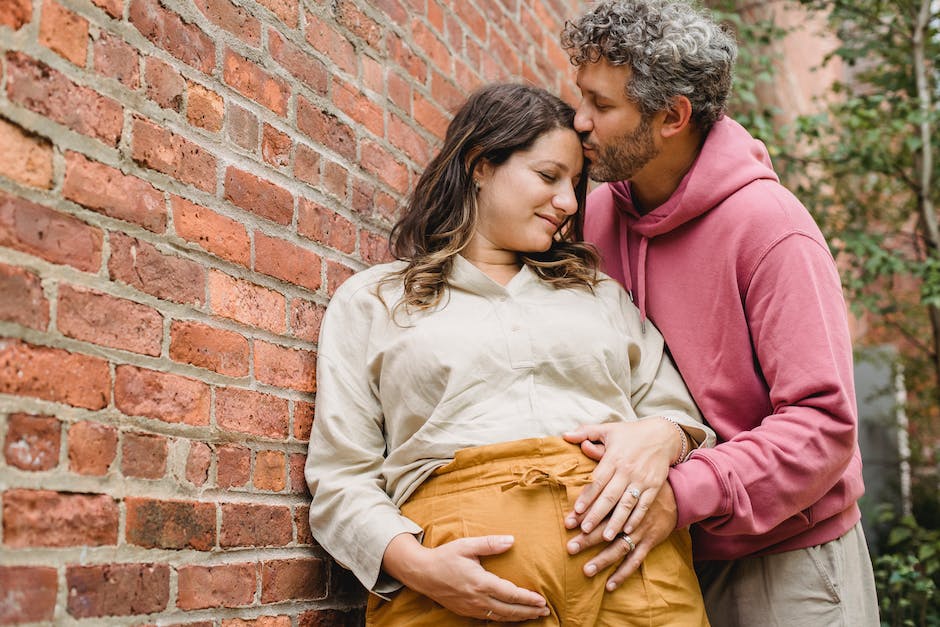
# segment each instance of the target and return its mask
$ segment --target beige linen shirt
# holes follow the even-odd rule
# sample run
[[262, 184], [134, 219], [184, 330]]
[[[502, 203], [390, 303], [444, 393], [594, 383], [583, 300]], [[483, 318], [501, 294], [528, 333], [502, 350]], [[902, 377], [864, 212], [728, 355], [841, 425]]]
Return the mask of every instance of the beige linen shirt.
[[311, 494], [310, 523], [314, 538], [369, 589], [387, 593], [401, 586], [380, 575], [383, 554], [390, 540], [400, 533], [421, 534], [421, 527], [401, 515], [398, 507], [438, 467], [451, 461], [457, 449], [535, 437], [558, 436], [580, 424], [630, 420], [664, 414], [688, 426], [698, 441], [713, 445], [714, 434], [702, 425], [697, 408], [665, 351], [662, 336], [649, 324], [643, 333], [638, 312], [618, 283], [605, 278], [593, 289], [554, 289], [526, 266], [505, 286], [499, 285], [460, 255], [454, 261], [443, 303], [433, 311], [408, 314], [401, 307], [392, 321], [390, 310], [403, 294], [400, 279], [382, 287], [382, 300], [377, 295], [377, 285], [385, 276], [405, 266], [400, 262], [376, 266], [354, 275], [338, 289], [329, 306], [322, 325], [318, 352], [316, 409], [305, 472]]

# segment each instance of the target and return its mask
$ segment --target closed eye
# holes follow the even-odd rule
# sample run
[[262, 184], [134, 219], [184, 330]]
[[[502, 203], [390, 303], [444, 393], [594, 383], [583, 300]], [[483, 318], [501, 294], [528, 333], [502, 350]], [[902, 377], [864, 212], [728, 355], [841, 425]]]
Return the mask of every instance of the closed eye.
[[538, 173], [546, 182], [553, 183], [557, 180], [556, 176], [550, 173], [539, 171]]

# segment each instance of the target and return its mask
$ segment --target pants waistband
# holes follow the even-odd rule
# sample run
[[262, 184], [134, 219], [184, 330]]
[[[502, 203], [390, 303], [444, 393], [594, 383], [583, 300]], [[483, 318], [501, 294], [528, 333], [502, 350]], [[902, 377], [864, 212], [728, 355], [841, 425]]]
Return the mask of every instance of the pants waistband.
[[499, 485], [504, 491], [516, 487], [530, 487], [543, 484], [573, 486], [588, 484], [596, 463], [581, 452], [580, 447], [559, 437], [525, 439], [458, 450], [453, 461], [439, 468], [409, 497], [409, 501], [446, 495], [465, 490]]

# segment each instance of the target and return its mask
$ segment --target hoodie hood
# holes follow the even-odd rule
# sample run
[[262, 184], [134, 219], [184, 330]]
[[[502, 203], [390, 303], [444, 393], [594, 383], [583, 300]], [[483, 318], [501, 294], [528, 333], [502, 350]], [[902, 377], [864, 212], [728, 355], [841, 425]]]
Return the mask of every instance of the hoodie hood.
[[[767, 179], [779, 182], [764, 144], [753, 138], [739, 123], [724, 115], [710, 130], [699, 154], [675, 191], [666, 202], [643, 216], [638, 213], [632, 201], [629, 181], [614, 182], [609, 185], [615, 209], [620, 213], [621, 264], [626, 288], [638, 307], [645, 330], [646, 310], [646, 265], [649, 240], [672, 230], [710, 211], [739, 190], [757, 180]], [[637, 285], [633, 285], [630, 263], [630, 241], [628, 229], [639, 235], [636, 275]]]
[[711, 210], [740, 189], [756, 180], [767, 179], [778, 182], [778, 178], [772, 167], [770, 157], [763, 143], [755, 139], [739, 124], [727, 116], [723, 116], [713, 126], [706, 138], [700, 153], [672, 196], [663, 204], [642, 216], [636, 210], [631, 200], [630, 185], [628, 181], [621, 181], [610, 184], [615, 206], [626, 215], [630, 228], [646, 238], [652, 238], [671, 231]]

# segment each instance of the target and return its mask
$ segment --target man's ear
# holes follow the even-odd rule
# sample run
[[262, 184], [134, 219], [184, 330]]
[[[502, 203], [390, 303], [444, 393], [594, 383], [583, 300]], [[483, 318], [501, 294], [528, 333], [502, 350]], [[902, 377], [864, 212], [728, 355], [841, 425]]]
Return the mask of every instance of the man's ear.
[[680, 95], [674, 97], [670, 105], [664, 112], [664, 116], [660, 132], [663, 138], [669, 138], [677, 135], [687, 129], [693, 124], [691, 120], [692, 110], [692, 106], [690, 101], [686, 96]]

